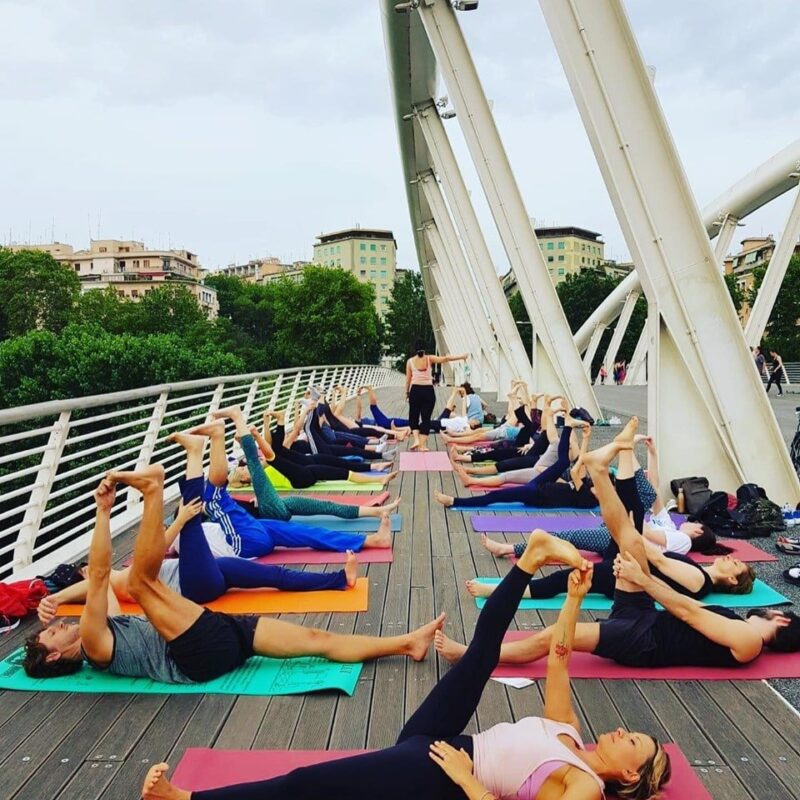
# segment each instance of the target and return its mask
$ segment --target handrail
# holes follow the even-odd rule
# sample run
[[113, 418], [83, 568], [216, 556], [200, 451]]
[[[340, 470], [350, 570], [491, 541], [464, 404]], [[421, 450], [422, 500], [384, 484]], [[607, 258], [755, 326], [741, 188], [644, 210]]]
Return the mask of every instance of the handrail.
[[[291, 421], [294, 403], [312, 383], [327, 393], [333, 386], [342, 384], [352, 398], [358, 385], [371, 384], [377, 388], [402, 384], [402, 374], [376, 365], [321, 365], [176, 382], [99, 395], [60, 400], [0, 410], [0, 570], [0, 578], [18, 579], [47, 572], [58, 563], [73, 560], [88, 549], [93, 517], [92, 489], [110, 467], [131, 468], [162, 462], [166, 469], [165, 502], [177, 499], [181, 454], [167, 436], [176, 430], [205, 422], [210, 412], [232, 402], [240, 404], [248, 416], [260, 415], [261, 410], [281, 404]], [[124, 531], [141, 518], [140, 496], [132, 490], [119, 492], [112, 520], [112, 536]]]

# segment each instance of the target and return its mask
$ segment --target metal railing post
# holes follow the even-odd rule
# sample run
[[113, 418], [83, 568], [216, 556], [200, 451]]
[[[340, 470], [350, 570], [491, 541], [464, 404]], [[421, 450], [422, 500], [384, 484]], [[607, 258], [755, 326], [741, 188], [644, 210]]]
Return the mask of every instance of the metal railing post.
[[[137, 457], [135, 469], [139, 469], [149, 464], [157, 442], [158, 436], [168, 403], [169, 392], [162, 392], [155, 404], [147, 430], [144, 435], [141, 448]], [[129, 489], [126, 506], [129, 510], [139, 503], [142, 495], [137, 491]]]
[[245, 402], [243, 408], [243, 414], [246, 421], [249, 419], [257, 394], [260, 381], [260, 378], [255, 378], [252, 382]]
[[34, 482], [35, 487], [32, 491], [29, 500], [30, 505], [26, 511], [15, 543], [13, 560], [15, 567], [31, 565], [35, 543], [68, 434], [71, 412], [65, 410], [53, 424], [46, 448], [42, 455], [41, 463]]

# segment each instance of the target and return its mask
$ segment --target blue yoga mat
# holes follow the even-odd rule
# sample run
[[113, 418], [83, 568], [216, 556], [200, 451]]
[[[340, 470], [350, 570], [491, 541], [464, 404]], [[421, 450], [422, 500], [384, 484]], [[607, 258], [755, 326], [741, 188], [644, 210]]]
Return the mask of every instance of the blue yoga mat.
[[[714, 605], [732, 609], [762, 607], [786, 604], [793, 602], [758, 578], [754, 583], [753, 591], [749, 594], [739, 595], [724, 593], [711, 593], [701, 601], [706, 605]], [[519, 605], [519, 610], [558, 610], [562, 607], [566, 594], [561, 594], [551, 598], [522, 599]], [[588, 593], [581, 604], [581, 610], [598, 611], [611, 611], [613, 601], [602, 594]], [[478, 582], [496, 585], [500, 583], [501, 578], [487, 578], [479, 577]], [[476, 605], [481, 609], [485, 604], [486, 598], [475, 598]]]
[[593, 512], [599, 512], [599, 507], [578, 509], [573, 507], [562, 507], [544, 508], [527, 506], [519, 502], [494, 503], [489, 506], [481, 507], [460, 507], [450, 506], [447, 510], [465, 513], [475, 513], [479, 511], [502, 511], [510, 513], [541, 514], [551, 514], [567, 512], [575, 513], [576, 512], [586, 513]]
[[[295, 514], [292, 518], [293, 522], [336, 531], [357, 532], [374, 532], [378, 530], [381, 521], [379, 517], [362, 517], [351, 519], [347, 519], [329, 515], [312, 515], [304, 516]], [[391, 531], [400, 532], [402, 525], [402, 517], [398, 512], [391, 515]]]

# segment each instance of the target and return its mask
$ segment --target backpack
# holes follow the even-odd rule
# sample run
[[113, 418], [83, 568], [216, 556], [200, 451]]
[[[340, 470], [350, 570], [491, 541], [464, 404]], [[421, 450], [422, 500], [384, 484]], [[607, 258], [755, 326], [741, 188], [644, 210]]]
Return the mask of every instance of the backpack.
[[12, 618], [21, 618], [26, 616], [29, 611], [36, 609], [41, 599], [49, 594], [44, 582], [37, 578], [29, 581], [20, 581], [9, 583], [0, 582], [0, 614]]
[[780, 507], [765, 497], [739, 505], [732, 515], [738, 524], [740, 531], [739, 538], [768, 537], [775, 531], [786, 531], [786, 525]]
[[709, 500], [712, 495], [707, 477], [692, 477], [672, 480], [670, 486], [673, 494], [677, 497], [681, 488], [684, 494], [686, 513], [693, 515], [697, 514]]
[[75, 562], [73, 563], [59, 564], [53, 571], [46, 575], [37, 577], [41, 579], [49, 592], [54, 593], [77, 583], [84, 579], [81, 573], [82, 568], [86, 566], [86, 562]]
[[738, 488], [736, 493], [737, 505], [743, 505], [750, 502], [754, 502], [760, 499], [767, 499], [767, 494], [763, 488], [753, 483], [745, 483]]
[[711, 494], [710, 498], [706, 501], [698, 512], [689, 516], [689, 521], [701, 523], [708, 526], [717, 536], [735, 536], [739, 525], [728, 509], [728, 494], [719, 490]]

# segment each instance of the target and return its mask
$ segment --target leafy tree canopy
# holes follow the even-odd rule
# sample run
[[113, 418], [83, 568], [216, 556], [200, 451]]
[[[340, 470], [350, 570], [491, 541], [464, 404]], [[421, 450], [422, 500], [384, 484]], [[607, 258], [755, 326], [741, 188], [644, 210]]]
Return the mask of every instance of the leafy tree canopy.
[[398, 358], [395, 365], [400, 369], [404, 368], [406, 359], [412, 352], [415, 341], [421, 338], [429, 352], [435, 351], [435, 341], [421, 276], [419, 272], [406, 271], [395, 281], [392, 294], [388, 301], [385, 319], [386, 334], [385, 339], [387, 353]]

